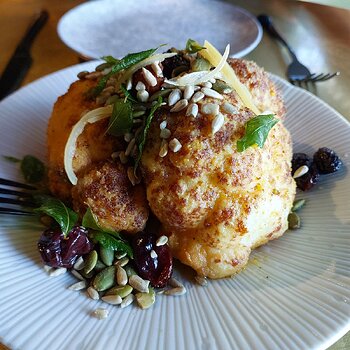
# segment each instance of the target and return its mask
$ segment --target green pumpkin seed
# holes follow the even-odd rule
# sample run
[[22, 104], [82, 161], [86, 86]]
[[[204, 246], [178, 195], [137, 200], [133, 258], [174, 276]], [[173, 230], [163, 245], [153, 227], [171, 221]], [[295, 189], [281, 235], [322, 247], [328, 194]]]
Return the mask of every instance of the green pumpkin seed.
[[200, 57], [193, 61], [193, 62], [191, 66], [191, 70], [195, 72], [200, 71], [209, 71], [212, 66], [211, 65], [206, 59]]
[[113, 264], [114, 256], [114, 250], [112, 249], [106, 248], [102, 246], [100, 248], [100, 257], [102, 261], [105, 265], [110, 266]]
[[100, 260], [97, 260], [94, 270], [94, 271], [99, 272], [105, 268], [106, 268], [106, 265], [101, 262]]
[[105, 295], [118, 295], [122, 298], [124, 298], [128, 295], [133, 291], [133, 288], [131, 286], [127, 285], [123, 286], [117, 286], [112, 288], [108, 290], [107, 290]]
[[96, 251], [94, 250], [92, 250], [88, 255], [85, 261], [85, 265], [84, 266], [83, 271], [85, 274], [89, 274], [94, 268], [96, 264], [98, 259], [98, 255]]
[[174, 77], [178, 76], [180, 74], [189, 70], [189, 67], [186, 65], [183, 65], [179, 66], [173, 69], [171, 76]]
[[136, 271], [130, 266], [124, 266], [124, 270], [126, 271], [128, 278], [134, 275], [137, 275]]
[[294, 201], [291, 211], [293, 212], [297, 211], [302, 208], [305, 204], [306, 200], [304, 199], [300, 199], [295, 201]]
[[155, 302], [155, 293], [153, 288], [149, 288], [149, 289], [148, 293], [137, 293], [135, 296], [138, 304], [142, 309], [146, 309], [152, 306]]
[[165, 97], [169, 95], [172, 90], [173, 89], [163, 89], [165, 90], [160, 90], [156, 92], [149, 98], [149, 102], [152, 102], [158, 99], [159, 96]]
[[85, 278], [88, 279], [92, 278], [95, 274], [94, 271], [90, 271], [89, 273], [85, 273], [82, 269], [82, 271], [80, 271], [81, 275]]
[[291, 212], [288, 216], [288, 228], [292, 230], [300, 228], [300, 218], [295, 212]]
[[226, 94], [232, 92], [232, 88], [227, 84], [224, 82], [220, 80], [216, 80], [216, 82], [212, 85], [212, 89], [222, 94]]
[[104, 291], [114, 286], [115, 284], [115, 278], [116, 268], [115, 266], [111, 266], [106, 268], [101, 271], [95, 276], [93, 280], [92, 285], [97, 291]]

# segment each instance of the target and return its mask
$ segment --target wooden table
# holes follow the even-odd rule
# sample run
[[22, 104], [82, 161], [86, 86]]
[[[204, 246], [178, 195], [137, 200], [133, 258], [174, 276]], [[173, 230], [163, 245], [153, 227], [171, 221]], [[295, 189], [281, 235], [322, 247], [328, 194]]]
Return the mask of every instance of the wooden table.
[[[314, 72], [331, 72], [340, 71], [342, 75], [332, 80], [318, 84], [316, 93], [319, 97], [337, 110], [350, 121], [350, 99], [349, 95], [350, 77], [350, 11], [319, 5], [302, 2], [277, 0], [230, 0], [235, 4], [247, 9], [254, 14], [266, 13], [273, 16], [275, 23], [286, 38], [294, 48], [300, 60]], [[23, 84], [27, 84], [32, 81], [47, 74], [79, 62], [78, 56], [61, 42], [57, 35], [56, 28], [58, 20], [66, 11], [82, 2], [81, 0], [12, 0], [0, 2], [0, 45], [1, 49], [0, 62], [0, 72], [2, 71], [27, 27], [31, 23], [33, 14], [45, 8], [49, 11], [50, 19], [38, 36], [33, 46], [32, 53], [34, 62]], [[286, 65], [288, 61], [288, 57], [282, 48], [265, 34], [261, 43], [247, 58], [254, 60], [269, 71], [285, 78]], [[346, 349], [346, 344], [350, 344], [350, 338], [349, 334], [330, 349]], [[0, 350], [7, 349], [0, 344]]]

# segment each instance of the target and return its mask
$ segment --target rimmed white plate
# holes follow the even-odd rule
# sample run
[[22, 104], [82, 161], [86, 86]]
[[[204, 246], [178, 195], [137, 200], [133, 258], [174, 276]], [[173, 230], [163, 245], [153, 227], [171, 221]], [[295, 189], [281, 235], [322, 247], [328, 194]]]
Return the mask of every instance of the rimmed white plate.
[[106, 55], [112, 55], [120, 57], [134, 51], [136, 46], [140, 51], [159, 46], [159, 43], [169, 44], [179, 48], [184, 47], [188, 37], [202, 42], [206, 39], [213, 43], [221, 52], [229, 42], [232, 56], [241, 57], [247, 54], [255, 48], [261, 40], [262, 30], [255, 17], [245, 10], [226, 2], [215, 0], [138, 0], [134, 1], [114, 0], [100, 0], [92, 1], [80, 5], [67, 12], [60, 20], [58, 26], [58, 33], [64, 43], [82, 56], [90, 58], [99, 58]]
[[[325, 349], [350, 330], [350, 178], [347, 172], [350, 132], [349, 123], [329, 106], [306, 91], [294, 87], [280, 78], [273, 77], [284, 96], [288, 111], [286, 123], [293, 136], [296, 151], [311, 152], [322, 146], [332, 147], [344, 161], [345, 167], [339, 173], [324, 177], [316, 189], [301, 195], [308, 202], [301, 212], [302, 226], [300, 230], [286, 233], [283, 237], [257, 250], [247, 268], [234, 278], [210, 282], [207, 287], [200, 287], [181, 277], [188, 291], [184, 297], [159, 296], [154, 307], [146, 311], [133, 307], [122, 309], [88, 299], [83, 293], [66, 290], [75, 280], [68, 274], [50, 279], [42, 268], [36, 248], [36, 242], [42, 229], [33, 219], [0, 216], [0, 341], [14, 349], [61, 349], [211, 349]], [[45, 160], [45, 139], [47, 123], [53, 104], [58, 96], [65, 92], [79, 71], [93, 68], [96, 63], [90, 62], [63, 70], [43, 78], [23, 88], [0, 103], [0, 153], [17, 157], [31, 153]], [[0, 177], [22, 180], [15, 165], [0, 159]], [[90, 316], [91, 311], [102, 306], [110, 310], [110, 317], [100, 321]]]

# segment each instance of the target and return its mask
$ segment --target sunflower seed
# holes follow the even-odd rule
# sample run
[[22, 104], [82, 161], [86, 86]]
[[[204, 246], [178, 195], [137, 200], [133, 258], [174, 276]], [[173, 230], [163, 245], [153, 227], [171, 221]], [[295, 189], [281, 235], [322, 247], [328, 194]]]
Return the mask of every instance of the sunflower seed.
[[102, 76], [102, 72], [93, 72], [86, 74], [84, 78], [86, 79], [93, 80], [98, 78]]
[[201, 112], [205, 114], [212, 115], [216, 116], [219, 112], [219, 105], [215, 103], [206, 103], [201, 106]]
[[145, 111], [136, 111], [134, 112], [133, 113], [133, 118], [137, 118], [143, 116], [145, 113]]
[[137, 97], [140, 102], [147, 102], [149, 97], [149, 93], [145, 90], [142, 90], [137, 92]]
[[164, 294], [167, 295], [174, 296], [178, 296], [182, 295], [186, 293], [186, 288], [184, 287], [175, 287], [177, 288], [172, 288], [165, 291]]
[[211, 78], [209, 81], [213, 84], [215, 84], [216, 80], [215, 78]]
[[212, 122], [212, 132], [214, 135], [217, 131], [221, 130], [220, 129], [224, 124], [225, 119], [223, 115], [220, 113], [218, 114], [217, 114]]
[[117, 305], [121, 304], [122, 300], [122, 298], [118, 295], [108, 295], [104, 296], [100, 299], [107, 303], [113, 305]]
[[127, 173], [129, 180], [133, 186], [134, 186], [140, 183], [141, 181], [141, 179], [135, 175], [134, 167], [130, 167], [132, 166], [128, 167], [127, 172]]
[[83, 79], [85, 78], [88, 73], [89, 75], [89, 71], [82, 71], [78, 73], [77, 76], [79, 79]]
[[126, 83], [126, 90], [128, 90], [128, 91], [132, 89], [132, 77], [129, 77]]
[[125, 156], [129, 156], [131, 153], [131, 152], [133, 149], [136, 142], [135, 138], [133, 138], [129, 143], [125, 151]]
[[140, 292], [148, 292], [148, 289], [150, 281], [149, 280], [145, 280], [140, 277], [137, 275], [131, 275], [129, 279], [129, 285], [135, 289]]
[[187, 107], [188, 103], [189, 102], [185, 99], [182, 99], [178, 101], [173, 107], [170, 111], [171, 112], [178, 112], [182, 110]]
[[177, 88], [172, 90], [168, 97], [168, 105], [171, 106], [175, 105], [181, 98], [181, 90]]
[[206, 96], [211, 97], [217, 99], [223, 99], [223, 96], [221, 94], [214, 90], [209, 88], [204, 87], [204, 88], [201, 89], [201, 90]]
[[61, 268], [53, 269], [50, 271], [49, 272], [49, 276], [52, 277], [56, 277], [65, 273], [66, 273], [67, 269], [66, 268], [60, 267]]
[[150, 307], [154, 304], [155, 300], [155, 293], [153, 289], [154, 288], [149, 288], [148, 292], [144, 292], [138, 293], [135, 295], [137, 303], [142, 309], [146, 309]]
[[304, 199], [298, 199], [300, 200], [296, 200], [293, 204], [291, 211], [295, 212], [296, 211], [303, 207], [305, 204], [306, 200]]
[[169, 129], [165, 128], [163, 128], [162, 130], [161, 128], [160, 134], [160, 138], [164, 139], [168, 139], [171, 135], [171, 131]]
[[196, 103], [193, 103], [189, 104], [187, 109], [186, 112], [186, 116], [191, 116], [195, 118], [198, 114], [198, 105]]
[[129, 258], [127, 257], [125, 257], [121, 259], [114, 263], [115, 266], [119, 266], [123, 267], [128, 264], [129, 260]]
[[203, 92], [199, 91], [197, 91], [193, 96], [191, 100], [194, 104], [195, 103], [199, 101], [205, 97], [203, 96], [205, 96]]
[[133, 290], [133, 289], [130, 285], [126, 285], [124, 286], [120, 286], [114, 287], [108, 290], [105, 295], [118, 295], [122, 298], [123, 298], [130, 294]]
[[192, 85], [187, 85], [184, 90], [184, 98], [188, 100], [191, 98], [194, 93], [194, 86]]
[[121, 266], [117, 266], [117, 281], [118, 285], [123, 286], [127, 285], [128, 279], [126, 272]]
[[119, 158], [120, 152], [121, 151], [116, 151], [118, 152], [114, 152], [111, 154], [111, 158], [114, 160], [118, 158]]
[[127, 254], [126, 252], [118, 253], [116, 251], [115, 256], [115, 258], [119, 260], [120, 259], [124, 258]]
[[159, 126], [161, 130], [166, 128], [167, 124], [167, 121], [165, 120], [161, 122]]
[[195, 275], [195, 280], [199, 285], [203, 286], [207, 285], [207, 279], [205, 277], [197, 275], [196, 277]]
[[201, 84], [202, 86], [210, 89], [211, 87], [212, 89], [212, 83], [208, 81], [206, 82], [205, 82]]
[[110, 64], [108, 63], [103, 63], [99, 65], [94, 69], [97, 71], [102, 71], [107, 68], [110, 68]]
[[119, 158], [122, 164], [126, 164], [128, 161], [128, 157], [126, 156], [124, 151], [121, 151], [119, 155]]
[[128, 133], [124, 134], [124, 141], [126, 142], [130, 142], [133, 138], [133, 134], [131, 133]]
[[103, 93], [109, 93], [109, 95], [114, 93], [115, 92], [115, 88], [113, 86], [109, 86], [105, 88], [104, 88], [102, 92]]
[[154, 61], [151, 65], [152, 69], [156, 75], [157, 77], [161, 77], [163, 76], [163, 72], [160, 66], [159, 65], [159, 61]]
[[46, 273], [50, 273], [51, 269], [52, 271], [53, 269], [51, 266], [45, 265], [44, 264], [43, 268]]
[[231, 104], [227, 102], [224, 102], [223, 107], [224, 111], [229, 114], [237, 114], [238, 112], [237, 108], [235, 107]]
[[156, 246], [161, 246], [167, 244], [168, 240], [168, 237], [164, 235], [160, 237], [159, 237], [156, 242]]
[[73, 269], [74, 270], [71, 270], [72, 275], [78, 279], [82, 281], [85, 281], [85, 278], [77, 271]]
[[182, 288], [184, 288], [184, 285], [179, 281], [172, 277], [172, 278], [169, 279], [169, 285], [173, 287]]
[[153, 87], [157, 85], [157, 80], [155, 76], [147, 69], [143, 67], [142, 70], [143, 75], [145, 80], [149, 85]]
[[78, 291], [86, 288], [86, 281], [81, 281], [79, 282], [78, 282], [74, 284], [67, 288], [70, 290]]
[[136, 91], [141, 91], [146, 90], [146, 88], [145, 84], [141, 81], [137, 82], [137, 83], [135, 87]]
[[88, 255], [85, 261], [85, 265], [83, 270], [84, 274], [89, 274], [94, 268], [96, 264], [98, 259], [98, 255], [96, 251], [94, 250], [92, 250]]
[[101, 271], [95, 276], [93, 280], [92, 285], [97, 291], [103, 291], [108, 289], [112, 287], [115, 283], [115, 273], [116, 269], [115, 266], [111, 266], [106, 268]]
[[[114, 256], [114, 250], [109, 248], [103, 247], [105, 246], [100, 246], [100, 257], [102, 261], [106, 266], [110, 266], [113, 264]], [[97, 262], [97, 257], [96, 260]]]
[[159, 153], [159, 156], [163, 158], [164, 157], [167, 155], [168, 151], [168, 143], [167, 141], [163, 139], [161, 145]]
[[87, 293], [91, 299], [95, 300], [99, 300], [100, 297], [98, 292], [92, 287], [90, 287], [87, 289]]
[[300, 177], [304, 175], [309, 171], [309, 167], [307, 165], [303, 165], [297, 169], [294, 173], [293, 178], [295, 179]]
[[156, 259], [158, 256], [156, 252], [152, 249], [150, 253], [150, 255], [152, 259]]
[[93, 311], [92, 315], [97, 318], [101, 320], [107, 318], [109, 313], [110, 312], [106, 309], [102, 308], [97, 308], [97, 309]]
[[133, 303], [133, 302], [135, 298], [133, 294], [130, 294], [123, 299], [121, 304], [120, 305], [121, 308], [124, 308], [128, 306]]
[[169, 142], [169, 148], [175, 153], [179, 151], [182, 147], [182, 145], [179, 141], [178, 139], [174, 138]]

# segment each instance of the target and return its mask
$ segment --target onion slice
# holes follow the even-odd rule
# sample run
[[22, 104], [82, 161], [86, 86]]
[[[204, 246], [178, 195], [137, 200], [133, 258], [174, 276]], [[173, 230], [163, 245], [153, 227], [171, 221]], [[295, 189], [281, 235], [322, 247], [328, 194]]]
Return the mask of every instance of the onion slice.
[[87, 124], [91, 124], [111, 116], [113, 108], [114, 106], [110, 105], [105, 107], [101, 107], [90, 111], [81, 118], [75, 125], [72, 129], [67, 141], [65, 148], [64, 157], [64, 163], [65, 171], [70, 182], [74, 185], [76, 185], [78, 180], [74, 172], [73, 167], [73, 161], [74, 155], [76, 151], [76, 143], [78, 138], [84, 130]]
[[[223, 75], [224, 79], [237, 93], [245, 106], [253, 111], [257, 116], [260, 112], [254, 103], [250, 92], [245, 85], [241, 83], [232, 67], [226, 61], [221, 71]], [[222, 57], [218, 50], [210, 43], [207, 41], [205, 41], [203, 46], [207, 49], [200, 51], [200, 55], [204, 58], [208, 60], [214, 67], [217, 63], [222, 61]]]
[[209, 71], [203, 71], [190, 73], [180, 77], [171, 79], [169, 80], [165, 80], [165, 83], [175, 86], [197, 85], [201, 83], [205, 82], [215, 77], [222, 69], [225, 65], [229, 54], [230, 46], [231, 45], [227, 45], [224, 52], [223, 56], [220, 55], [221, 59], [213, 64], [213, 62], [209, 60], [209, 62], [216, 66], [215, 70]]

